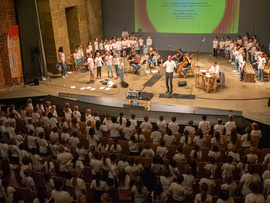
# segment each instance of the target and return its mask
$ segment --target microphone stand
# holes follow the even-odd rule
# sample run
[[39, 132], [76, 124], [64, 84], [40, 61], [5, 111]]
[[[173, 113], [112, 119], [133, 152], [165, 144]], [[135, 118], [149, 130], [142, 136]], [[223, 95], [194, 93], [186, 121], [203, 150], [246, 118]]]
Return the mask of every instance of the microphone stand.
[[205, 37], [201, 42], [198, 48], [197, 53], [197, 63], [196, 68], [200, 68], [200, 66], [198, 66], [199, 55], [199, 51], [202, 45], [205, 40]]

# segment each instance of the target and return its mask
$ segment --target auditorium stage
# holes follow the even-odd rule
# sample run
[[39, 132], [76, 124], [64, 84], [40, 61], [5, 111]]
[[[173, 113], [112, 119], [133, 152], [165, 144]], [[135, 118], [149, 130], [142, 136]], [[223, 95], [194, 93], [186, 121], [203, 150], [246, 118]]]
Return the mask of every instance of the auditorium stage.
[[[270, 124], [270, 107], [268, 107], [268, 98], [270, 94], [269, 90], [270, 86], [270, 82], [261, 82], [251, 83], [239, 82], [237, 74], [233, 72], [233, 67], [226, 59], [217, 59], [221, 71], [225, 72], [226, 82], [226, 87], [218, 88], [216, 92], [206, 93], [204, 90], [195, 88], [194, 83], [195, 85], [194, 77], [180, 78], [174, 76], [173, 83], [173, 92], [175, 93], [189, 95], [195, 95], [195, 99], [183, 99], [159, 98], [159, 95], [166, 92], [165, 76], [161, 77], [152, 87], [145, 87], [144, 92], [152, 92], [154, 95], [150, 102], [156, 104], [177, 105], [195, 107], [201, 107], [232, 110], [243, 111], [243, 115], [247, 118], [261, 122], [266, 124]], [[86, 84], [89, 80], [89, 73], [72, 72], [69, 77], [64, 79], [60, 77], [60, 73], [56, 75], [50, 74], [51, 80], [41, 81], [39, 86], [30, 85], [22, 86], [16, 86], [10, 90], [8, 88], [0, 92], [0, 98], [31, 97], [31, 96], [52, 95], [58, 96], [58, 92], [85, 95], [90, 95], [109, 98], [125, 100], [128, 89], [131, 88], [142, 89], [144, 83], [148, 81], [153, 75], [147, 74], [144, 76], [139, 76], [128, 73], [125, 76], [125, 81], [129, 83], [129, 88], [121, 88], [106, 90], [102, 90], [98, 89], [103, 86], [98, 80], [93, 84]], [[198, 65], [204, 69], [209, 69], [213, 60], [210, 53], [200, 53]], [[187, 87], [178, 87], [177, 84], [179, 80], [187, 80]], [[107, 75], [106, 67], [102, 67], [102, 79], [105, 79]], [[96, 88], [96, 90], [81, 90], [81, 88], [86, 88], [90, 86]], [[120, 81], [112, 80], [120, 86]], [[129, 70], [129, 66], [126, 62], [126, 69]], [[166, 57], [167, 53], [164, 53], [162, 57]], [[197, 58], [195, 53], [194, 60], [198, 59]], [[75, 85], [74, 89], [70, 88]]]

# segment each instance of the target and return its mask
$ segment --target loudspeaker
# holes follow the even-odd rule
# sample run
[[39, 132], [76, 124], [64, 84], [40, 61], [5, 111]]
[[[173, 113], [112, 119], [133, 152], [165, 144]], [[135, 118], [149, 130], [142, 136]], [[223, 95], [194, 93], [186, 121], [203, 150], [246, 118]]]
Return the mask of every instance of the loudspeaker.
[[129, 84], [123, 81], [121, 81], [121, 87], [126, 88], [130, 85]]
[[39, 80], [36, 76], [34, 79], [34, 85], [39, 85]]
[[150, 101], [152, 99], [153, 95], [153, 93], [141, 92], [139, 96], [139, 99], [142, 100], [146, 100]]
[[178, 86], [181, 87], [186, 86], [187, 85], [186, 81], [178, 81]]
[[270, 106], [270, 97], [268, 100], [268, 106]]

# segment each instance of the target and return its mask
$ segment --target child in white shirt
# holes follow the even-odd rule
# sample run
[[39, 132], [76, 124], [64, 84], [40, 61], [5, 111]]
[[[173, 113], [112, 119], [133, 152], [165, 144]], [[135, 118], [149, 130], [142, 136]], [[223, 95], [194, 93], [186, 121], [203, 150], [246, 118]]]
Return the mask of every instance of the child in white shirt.
[[131, 114], [131, 118], [129, 120], [131, 124], [131, 128], [133, 128], [135, 130], [138, 125], [137, 124], [137, 120], [134, 118], [136, 117], [135, 114]]
[[128, 143], [130, 154], [130, 155], [134, 155], [137, 156], [139, 152], [139, 145], [134, 135], [132, 135], [131, 138], [130, 142], [129, 140]]
[[172, 117], [171, 120], [171, 121], [168, 126], [168, 127], [172, 132], [172, 134], [179, 134], [179, 126], [176, 122], [176, 117]]
[[222, 124], [222, 120], [220, 119], [218, 119], [217, 123], [214, 127], [214, 134], [215, 136], [216, 132], [218, 132], [221, 134], [219, 135], [223, 135], [224, 131], [224, 126]]
[[122, 148], [120, 144], [118, 144], [119, 139], [118, 138], [114, 138], [114, 143], [115, 144], [111, 145], [110, 150], [111, 153], [121, 153], [122, 152]]
[[190, 137], [189, 136], [189, 132], [190, 131], [186, 130], [185, 129], [184, 134], [180, 139], [180, 143], [183, 147], [188, 146], [190, 146], [192, 141]]
[[220, 54], [220, 58], [224, 58], [224, 51], [225, 45], [224, 38], [221, 38], [221, 41], [219, 43]]
[[168, 128], [167, 127], [166, 133], [163, 138], [163, 139], [166, 143], [166, 145], [171, 145], [175, 143], [176, 141], [175, 137], [176, 136], [172, 135], [172, 131]]
[[160, 146], [157, 147], [156, 151], [156, 155], [158, 155], [163, 158], [166, 158], [166, 156], [168, 152], [168, 150], [165, 145], [165, 142], [162, 138], [160, 141]]
[[230, 135], [231, 134], [231, 130], [234, 128], [236, 128], [236, 125], [234, 121], [233, 120], [233, 116], [231, 115], [228, 116], [228, 121], [225, 125], [224, 128], [225, 126], [226, 131], [226, 135]]
[[108, 77], [109, 79], [109, 74], [111, 71], [111, 78], [113, 78], [112, 63], [113, 58], [109, 50], [106, 55], [105, 60], [107, 67]]
[[148, 116], [144, 116], [144, 122], [141, 123], [140, 128], [143, 130], [141, 131], [150, 132], [152, 131], [152, 124], [147, 120], [149, 120]]
[[95, 64], [95, 68], [97, 68], [97, 79], [101, 79], [101, 67], [103, 63], [104, 65], [104, 63], [101, 57], [100, 58], [100, 53], [96, 53]]
[[123, 117], [124, 115], [124, 114], [122, 111], [119, 115], [119, 117], [117, 119], [117, 123], [120, 124], [122, 130], [123, 129], [126, 127], [127, 119]]
[[146, 143], [143, 150], [142, 151], [140, 155], [140, 156], [147, 157], [153, 157], [155, 154], [152, 148], [151, 149], [149, 143]]
[[213, 52], [213, 57], [217, 58], [218, 43], [218, 39], [217, 35], [214, 39], [212, 48]]
[[166, 132], [166, 129], [167, 125], [165, 120], [164, 122], [164, 118], [162, 115], [159, 117], [159, 121], [156, 122], [158, 123], [156, 123], [158, 127], [158, 130], [161, 132]]
[[162, 137], [161, 131], [160, 133], [158, 130], [158, 126], [155, 125], [153, 128], [153, 132], [151, 133], [150, 137], [154, 145], [155, 144], [159, 144], [160, 140]]
[[75, 117], [77, 120], [77, 122], [81, 122], [81, 113], [79, 112], [79, 108], [76, 104], [76, 106], [74, 106], [73, 117]]
[[196, 133], [196, 131], [194, 127], [193, 126], [193, 120], [189, 120], [188, 122], [188, 126], [185, 126], [184, 131], [188, 130], [186, 131], [188, 131], [190, 135], [195, 135]]

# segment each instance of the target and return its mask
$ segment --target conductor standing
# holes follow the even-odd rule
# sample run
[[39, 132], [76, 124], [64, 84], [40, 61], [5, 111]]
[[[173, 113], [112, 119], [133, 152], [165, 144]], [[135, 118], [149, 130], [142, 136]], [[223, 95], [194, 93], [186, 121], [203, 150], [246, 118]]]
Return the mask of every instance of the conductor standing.
[[[163, 65], [163, 60], [161, 60], [161, 66], [166, 66], [166, 86], [167, 88], [166, 95], [167, 93], [172, 94], [172, 90], [173, 86], [172, 84], [173, 74], [174, 69], [177, 67], [176, 64], [176, 62], [172, 60], [172, 58], [170, 54], [167, 59], [168, 59]], [[170, 88], [169, 85], [169, 80], [170, 82]]]

